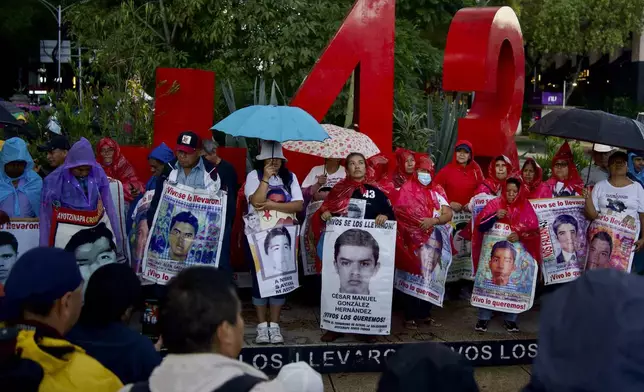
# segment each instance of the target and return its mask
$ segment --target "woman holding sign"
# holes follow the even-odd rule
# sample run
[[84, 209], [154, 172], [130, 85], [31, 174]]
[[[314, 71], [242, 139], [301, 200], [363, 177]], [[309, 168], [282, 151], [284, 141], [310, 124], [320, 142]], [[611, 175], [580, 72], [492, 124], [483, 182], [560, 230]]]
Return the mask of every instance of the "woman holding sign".
[[551, 197], [550, 196], [549, 188], [542, 182], [543, 171], [540, 165], [532, 158], [527, 158], [521, 170], [521, 175], [524, 185], [528, 191], [528, 199], [534, 199]]
[[487, 178], [483, 180], [474, 193], [475, 196], [480, 194], [495, 195], [497, 196], [501, 194], [506, 178], [513, 173], [514, 169], [512, 164], [509, 158], [503, 155], [500, 155], [491, 162], [488, 167], [488, 174]]
[[[350, 153], [346, 159], [346, 166], [348, 177], [336, 184], [323, 204], [313, 217], [311, 223], [316, 243], [320, 241], [324, 228], [324, 223], [334, 216], [347, 216], [349, 212], [349, 206], [352, 201], [356, 202], [364, 200], [365, 205], [364, 214], [364, 220], [375, 220], [376, 225], [382, 225], [388, 220], [395, 220], [393, 208], [387, 196], [372, 180], [367, 178], [367, 161], [361, 153]], [[331, 342], [342, 336], [341, 332], [327, 331], [320, 339], [325, 342]], [[375, 342], [376, 338], [370, 335], [359, 335], [365, 342]], [[317, 268], [321, 271], [321, 263], [319, 258]]]
[[[506, 285], [512, 273], [517, 268], [516, 251], [510, 244], [512, 243], [521, 242], [528, 252], [536, 259], [540, 251], [540, 244], [538, 234], [538, 219], [532, 206], [526, 196], [527, 191], [518, 177], [511, 177], [506, 182], [501, 196], [489, 202], [477, 217], [475, 227], [479, 229], [474, 232], [472, 243], [472, 255], [475, 271], [477, 270], [481, 253], [483, 235], [491, 229], [496, 222], [510, 225], [511, 232], [506, 241], [501, 241], [494, 246], [490, 258], [490, 268], [494, 285]], [[476, 331], [483, 332], [487, 331], [488, 324], [494, 312], [487, 309], [479, 308], [478, 321], [475, 327]], [[518, 314], [510, 313], [504, 313], [504, 326], [508, 332], [519, 332], [516, 322]]]
[[637, 239], [633, 238], [635, 251], [639, 251], [644, 245], [644, 232], [640, 231], [644, 217], [644, 188], [637, 183], [628, 178], [627, 154], [619, 151], [612, 154], [608, 159], [609, 179], [601, 181], [594, 186], [592, 192], [584, 191], [586, 199], [585, 209], [587, 217], [591, 220], [595, 221], [601, 216], [611, 216], [618, 219], [619, 223], [614, 229], [610, 229], [608, 225], [614, 225], [611, 219], [610, 224], [603, 225], [600, 230], [594, 230], [593, 226], [601, 222], [594, 222], [589, 229], [589, 247], [586, 269], [607, 268], [614, 268], [624, 258], [615, 253], [619, 251], [618, 242], [622, 243], [627, 235], [621, 231], [617, 236], [616, 231], [622, 226], [635, 225], [635, 235]]
[[[434, 172], [434, 163], [427, 157], [423, 156], [419, 160], [415, 178], [406, 182], [401, 188], [395, 206], [395, 210], [398, 226], [396, 253], [396, 267], [400, 270], [418, 276], [432, 276], [436, 268], [436, 264], [440, 264], [441, 250], [443, 246], [442, 242], [434, 244], [429, 241], [435, 226], [446, 224], [452, 220], [452, 212], [443, 189], [440, 185], [435, 185], [432, 181], [432, 176]], [[409, 329], [417, 329], [417, 320], [430, 322], [431, 303], [419, 299], [410, 295], [405, 295], [405, 326]], [[423, 262], [427, 257], [423, 257], [428, 251], [432, 260], [426, 268]]]
[[[286, 159], [283, 154], [281, 144], [277, 142], [262, 141], [260, 153], [256, 158], [260, 167], [247, 175], [244, 191], [249, 203], [249, 213], [262, 213], [270, 211], [276, 211], [288, 214], [295, 214], [303, 210], [303, 195], [296, 175], [286, 168]], [[257, 313], [258, 321], [256, 342], [261, 344], [270, 343], [276, 344], [284, 342], [279, 325], [281, 310], [286, 298], [282, 295], [265, 298], [261, 296], [254, 263], [252, 263], [253, 269], [251, 274], [253, 278], [252, 301]], [[270, 319], [267, 319], [267, 304], [270, 309]], [[286, 241], [286, 236], [281, 236], [281, 241]], [[289, 249], [292, 239], [288, 237]]]

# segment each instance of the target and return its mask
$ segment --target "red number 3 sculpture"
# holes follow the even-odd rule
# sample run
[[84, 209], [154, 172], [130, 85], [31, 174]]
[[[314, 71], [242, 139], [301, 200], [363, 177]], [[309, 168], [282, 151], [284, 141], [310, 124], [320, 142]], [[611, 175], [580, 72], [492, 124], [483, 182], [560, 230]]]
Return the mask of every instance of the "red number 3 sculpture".
[[460, 120], [458, 125], [459, 139], [466, 139], [472, 142], [476, 155], [490, 158], [503, 154], [509, 157], [515, 166], [518, 167], [518, 156], [514, 138], [521, 116], [525, 83], [525, 61], [522, 35], [518, 19], [510, 7], [491, 7], [489, 8], [468, 8], [458, 11], [450, 25], [444, 57], [443, 89], [451, 91], [475, 92], [475, 98], [471, 109], [466, 117]]

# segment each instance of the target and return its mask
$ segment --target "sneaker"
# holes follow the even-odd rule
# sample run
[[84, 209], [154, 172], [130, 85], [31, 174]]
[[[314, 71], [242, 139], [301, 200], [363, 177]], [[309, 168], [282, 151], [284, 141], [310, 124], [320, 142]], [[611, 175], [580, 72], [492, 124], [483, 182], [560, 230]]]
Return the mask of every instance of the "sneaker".
[[512, 332], [510, 333], [516, 332], [520, 332], [520, 330], [516, 322], [510, 321], [504, 321], [504, 326], [507, 332]]
[[281, 333], [280, 326], [276, 323], [271, 322], [269, 328], [268, 327], [268, 332], [270, 336], [270, 343], [273, 344], [280, 344], [284, 343], [284, 339]]
[[475, 327], [475, 331], [480, 332], [487, 332], [488, 328], [488, 325], [489, 321], [487, 320], [478, 320], [476, 325]]
[[257, 329], [257, 335], [255, 341], [258, 344], [266, 344], [270, 343], [269, 331], [268, 324], [265, 322], [258, 324]]

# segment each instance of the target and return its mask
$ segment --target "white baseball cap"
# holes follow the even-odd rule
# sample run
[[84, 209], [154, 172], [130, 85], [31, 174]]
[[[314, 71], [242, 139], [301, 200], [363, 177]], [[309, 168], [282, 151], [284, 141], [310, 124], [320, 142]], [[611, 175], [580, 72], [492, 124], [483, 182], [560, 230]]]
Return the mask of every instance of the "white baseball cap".
[[593, 151], [601, 153], [606, 153], [615, 150], [615, 148], [614, 147], [602, 144], [597, 144], [596, 142], [593, 147]]

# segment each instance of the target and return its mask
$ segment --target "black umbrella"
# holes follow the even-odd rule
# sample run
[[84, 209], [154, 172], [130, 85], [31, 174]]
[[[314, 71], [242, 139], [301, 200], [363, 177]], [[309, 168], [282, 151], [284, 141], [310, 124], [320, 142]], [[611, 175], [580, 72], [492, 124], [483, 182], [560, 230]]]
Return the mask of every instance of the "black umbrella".
[[20, 126], [20, 124], [12, 114], [2, 106], [0, 106], [0, 124], [2, 124]]
[[539, 121], [529, 128], [529, 132], [545, 135], [578, 140], [624, 148], [644, 151], [644, 124], [632, 119], [611, 114], [601, 111], [578, 109], [574, 108], [556, 110], [546, 115]]

